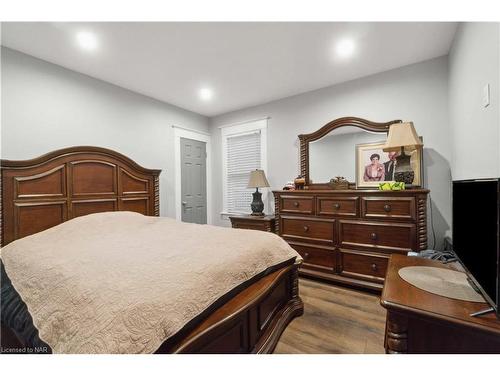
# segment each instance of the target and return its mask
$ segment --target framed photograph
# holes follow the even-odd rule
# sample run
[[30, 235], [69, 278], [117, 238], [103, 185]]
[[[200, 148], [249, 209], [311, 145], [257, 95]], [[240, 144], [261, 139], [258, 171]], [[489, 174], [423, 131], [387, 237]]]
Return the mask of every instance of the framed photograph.
[[[383, 152], [383, 146], [385, 145], [385, 141], [356, 145], [356, 188], [378, 188], [380, 182], [394, 182], [394, 172], [396, 164], [396, 158], [400, 152]], [[412, 186], [416, 187], [421, 186], [423, 182], [422, 173], [422, 149], [418, 149], [407, 153], [411, 155], [410, 163], [415, 175]]]

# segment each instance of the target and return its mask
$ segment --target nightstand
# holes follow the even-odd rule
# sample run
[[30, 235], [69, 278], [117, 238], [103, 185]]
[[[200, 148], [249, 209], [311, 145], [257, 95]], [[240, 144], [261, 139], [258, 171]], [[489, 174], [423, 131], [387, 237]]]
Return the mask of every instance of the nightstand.
[[[386, 353], [446, 354], [463, 353], [474, 353], [478, 354], [495, 353], [500, 353], [500, 321], [491, 313], [478, 317], [471, 317], [470, 314], [490, 307], [486, 303], [470, 302], [446, 297], [426, 291], [410, 284], [399, 276], [399, 269], [411, 266], [435, 267], [456, 270], [456, 264], [443, 264], [436, 261], [413, 256], [406, 256], [399, 254], [393, 254], [390, 258], [381, 299], [381, 305], [387, 310], [385, 344]], [[446, 283], [446, 279], [439, 282]]]
[[233, 228], [246, 229], [250, 229], [270, 232], [275, 233], [275, 216], [273, 215], [260, 216], [244, 215], [238, 216], [230, 216], [231, 223]]

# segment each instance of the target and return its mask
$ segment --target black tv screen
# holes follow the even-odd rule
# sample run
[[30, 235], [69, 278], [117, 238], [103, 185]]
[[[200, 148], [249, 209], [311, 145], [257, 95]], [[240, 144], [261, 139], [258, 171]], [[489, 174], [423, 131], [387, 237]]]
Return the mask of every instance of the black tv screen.
[[476, 180], [453, 181], [453, 250], [468, 273], [470, 278], [479, 289], [487, 300], [496, 310], [498, 315], [499, 291], [499, 249], [500, 191], [500, 179]]

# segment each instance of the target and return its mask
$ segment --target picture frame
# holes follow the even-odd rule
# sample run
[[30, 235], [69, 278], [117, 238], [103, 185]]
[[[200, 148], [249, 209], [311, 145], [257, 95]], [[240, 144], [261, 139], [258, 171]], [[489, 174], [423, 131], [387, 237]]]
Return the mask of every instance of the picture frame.
[[[390, 153], [397, 157], [397, 153], [392, 153], [384, 152], [383, 148], [385, 144], [385, 139], [377, 142], [361, 144], [357, 144], [355, 148], [356, 156], [356, 167], [355, 165], [356, 176], [355, 180], [357, 189], [371, 189], [378, 188], [381, 182], [394, 182], [393, 178], [387, 177], [388, 171], [390, 159]], [[414, 181], [411, 186], [407, 185], [405, 187], [421, 187], [423, 184], [423, 149], [420, 148], [407, 153], [411, 156], [410, 163], [412, 168], [415, 173]], [[422, 137], [419, 138], [423, 141]]]

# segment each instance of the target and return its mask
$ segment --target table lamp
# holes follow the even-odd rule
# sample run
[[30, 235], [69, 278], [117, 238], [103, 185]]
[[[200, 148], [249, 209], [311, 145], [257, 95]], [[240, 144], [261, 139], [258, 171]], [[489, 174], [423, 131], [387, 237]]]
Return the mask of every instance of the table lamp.
[[252, 211], [251, 215], [256, 216], [264, 216], [263, 209], [264, 211], [264, 204], [261, 197], [263, 195], [258, 191], [259, 187], [268, 187], [270, 186], [263, 170], [256, 169], [250, 173], [250, 177], [249, 182], [247, 188], [256, 188], [256, 190], [253, 194], [253, 200], [251, 206]]
[[403, 182], [409, 185], [413, 183], [415, 175], [410, 163], [411, 156], [404, 151], [410, 152], [424, 146], [416, 131], [412, 122], [407, 122], [405, 123], [397, 123], [390, 126], [387, 141], [383, 148], [384, 152], [396, 151], [401, 153], [396, 158], [396, 164], [394, 172], [394, 180], [398, 182]]

